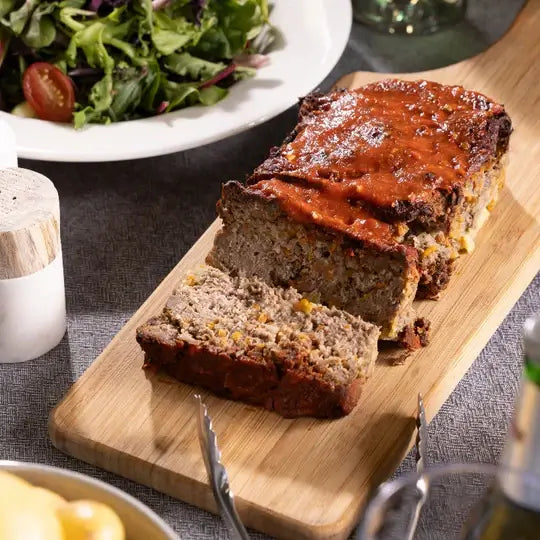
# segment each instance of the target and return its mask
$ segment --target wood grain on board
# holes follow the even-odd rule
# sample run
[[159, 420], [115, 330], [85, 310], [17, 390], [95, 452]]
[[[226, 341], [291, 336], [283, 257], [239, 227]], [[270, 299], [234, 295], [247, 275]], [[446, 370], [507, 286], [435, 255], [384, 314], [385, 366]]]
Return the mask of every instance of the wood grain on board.
[[[357, 522], [369, 491], [395, 469], [412, 444], [417, 393], [423, 392], [429, 417], [436, 413], [540, 267], [540, 225], [537, 217], [540, 206], [540, 91], [540, 39], [540, 1], [529, 1], [506, 36], [483, 54], [450, 67], [401, 76], [408, 79], [424, 78], [478, 90], [505, 104], [514, 124], [507, 184], [489, 222], [479, 234], [475, 252], [459, 261], [456, 274], [439, 302], [419, 301], [418, 312], [432, 321], [432, 343], [403, 365], [391, 366], [381, 353], [374, 373], [352, 415], [332, 422], [310, 419], [286, 420], [271, 412], [203, 394], [211, 414], [242, 520], [250, 527], [284, 538], [346, 538]], [[141, 371], [143, 356], [135, 340], [135, 328], [161, 309], [172, 289], [188, 270], [204, 260], [219, 224], [215, 221], [51, 413], [49, 433], [56, 447], [81, 459], [211, 511], [216, 511], [198, 445], [192, 387]], [[355, 72], [338, 82], [338, 86], [356, 87], [386, 75]]]

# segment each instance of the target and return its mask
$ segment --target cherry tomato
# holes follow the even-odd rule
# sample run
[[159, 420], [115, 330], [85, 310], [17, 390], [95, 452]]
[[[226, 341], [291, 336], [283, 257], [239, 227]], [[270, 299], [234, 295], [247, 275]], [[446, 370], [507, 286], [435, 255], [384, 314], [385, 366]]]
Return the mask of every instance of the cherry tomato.
[[37, 62], [30, 65], [25, 71], [23, 77], [23, 92], [26, 100], [41, 119], [56, 122], [71, 122], [75, 103], [74, 89], [70, 78], [65, 75], [54, 65], [44, 62]]

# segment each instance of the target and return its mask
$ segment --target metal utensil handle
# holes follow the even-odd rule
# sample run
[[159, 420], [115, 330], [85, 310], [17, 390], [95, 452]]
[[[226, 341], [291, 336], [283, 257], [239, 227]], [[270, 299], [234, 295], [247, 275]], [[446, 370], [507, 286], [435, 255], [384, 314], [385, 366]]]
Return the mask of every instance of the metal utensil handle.
[[418, 393], [418, 411], [416, 421], [417, 433], [415, 446], [416, 448], [416, 471], [421, 474], [416, 483], [416, 487], [419, 493], [419, 498], [416, 504], [412, 518], [409, 524], [405, 538], [408, 540], [413, 540], [416, 531], [421, 510], [427, 499], [428, 485], [426, 478], [422, 474], [424, 470], [424, 459], [427, 449], [427, 425], [422, 395]]
[[194, 396], [199, 403], [198, 426], [199, 441], [207, 473], [218, 508], [228, 530], [232, 540], [249, 540], [249, 536], [239, 516], [234, 503], [234, 496], [230, 488], [227, 473], [225, 468], [221, 462], [221, 453], [218, 446], [216, 433], [213, 430], [212, 423], [205, 405], [202, 401], [200, 394]]
[[221, 475], [217, 482], [219, 487], [216, 491], [214, 488], [214, 495], [219, 502], [222, 516], [228, 529], [232, 540], [249, 540], [249, 536], [239, 516], [234, 503], [234, 497], [228, 486], [228, 481], [225, 471], [223, 476]]

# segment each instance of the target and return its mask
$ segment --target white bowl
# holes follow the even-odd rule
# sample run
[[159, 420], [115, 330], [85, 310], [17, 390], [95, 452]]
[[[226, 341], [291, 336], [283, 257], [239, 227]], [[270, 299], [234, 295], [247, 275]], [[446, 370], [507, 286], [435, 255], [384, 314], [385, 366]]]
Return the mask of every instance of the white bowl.
[[91, 124], [78, 131], [70, 125], [14, 116], [0, 111], [0, 117], [8, 122], [15, 132], [18, 158], [75, 162], [91, 162], [125, 160], [167, 154], [204, 145], [244, 131], [273, 117], [295, 104], [300, 97], [313, 90], [335, 66], [347, 44], [352, 22], [351, 0], [274, 0], [270, 20], [278, 29], [281, 36], [269, 54], [270, 63], [257, 71], [256, 77], [235, 83], [226, 99], [210, 107], [196, 106], [152, 117], [103, 125]]
[[90, 499], [104, 503], [111, 507], [119, 516], [123, 522], [128, 540], [180, 540], [177, 534], [156, 514], [143, 504], [133, 497], [116, 488], [101, 481], [79, 473], [54, 467], [39, 464], [0, 460], [0, 469], [15, 474], [34, 485], [50, 489], [68, 500], [85, 499]]

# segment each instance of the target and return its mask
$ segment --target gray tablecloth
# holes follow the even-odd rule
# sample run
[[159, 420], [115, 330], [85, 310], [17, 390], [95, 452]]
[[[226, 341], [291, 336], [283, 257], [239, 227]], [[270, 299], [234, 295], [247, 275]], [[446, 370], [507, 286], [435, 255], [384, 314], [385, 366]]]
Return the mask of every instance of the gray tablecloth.
[[[212, 221], [221, 181], [232, 178], [243, 178], [265, 155], [270, 145], [278, 142], [294, 123], [296, 110], [289, 110], [276, 118], [248, 132], [209, 146], [174, 155], [132, 162], [96, 164], [69, 164], [25, 162], [21, 165], [42, 172], [54, 181], [60, 193], [67, 302], [69, 322], [67, 335], [56, 349], [38, 360], [20, 365], [0, 365], [0, 457], [52, 464], [80, 471], [105, 480], [136, 496], [162, 516], [186, 539], [227, 537], [219, 519], [203, 511], [111, 474], [106, 473], [62, 454], [53, 448], [47, 437], [47, 417], [50, 410], [103, 349], [145, 299]], [[443, 462], [465, 460], [495, 461], [498, 457], [518, 385], [521, 358], [520, 337], [522, 323], [527, 315], [540, 311], [539, 277], [523, 295], [429, 427], [429, 462]], [[418, 70], [454, 62], [481, 50], [503, 33], [522, 4], [522, 0], [471, 0], [468, 20], [457, 27], [429, 37], [405, 38], [378, 35], [358, 25], [354, 26], [348, 46], [340, 62], [320, 87], [327, 88], [340, 76], [354, 70], [393, 71]], [[408, 458], [401, 469], [411, 468], [412, 464]]]

